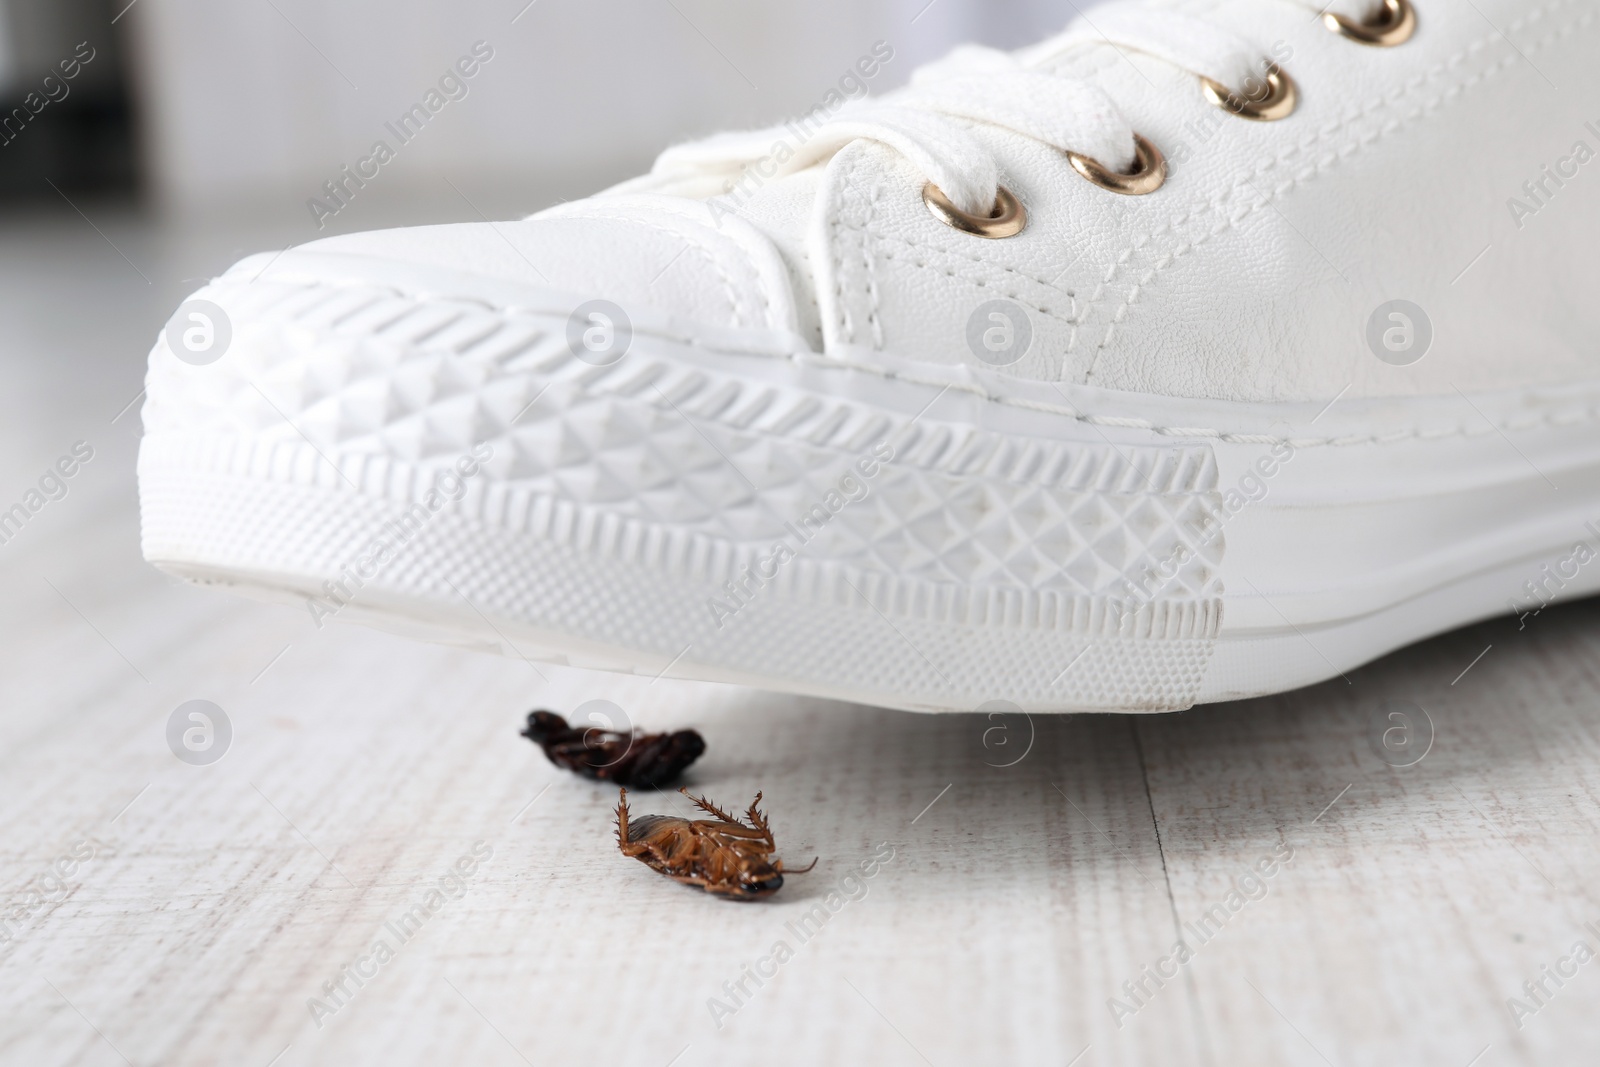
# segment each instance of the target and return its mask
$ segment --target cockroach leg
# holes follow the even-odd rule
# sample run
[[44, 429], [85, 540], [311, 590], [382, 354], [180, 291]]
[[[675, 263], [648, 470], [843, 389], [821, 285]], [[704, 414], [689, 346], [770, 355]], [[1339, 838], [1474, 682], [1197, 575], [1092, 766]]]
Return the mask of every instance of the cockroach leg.
[[763, 796], [763, 792], [758, 792], [747, 811], [747, 818], [751, 826], [759, 832], [770, 848], [775, 849], [775, 844], [770, 827], [763, 814], [759, 811], [758, 806]]
[[758, 791], [747, 811], [747, 821], [754, 827], [758, 829], [765, 829], [765, 820], [757, 808], [763, 797], [763, 793]]
[[621, 788], [619, 798], [619, 803], [616, 809], [616, 813], [618, 824], [617, 831], [619, 847], [625, 854], [629, 854], [629, 847], [632, 843], [629, 836], [629, 810], [626, 798], [626, 788]]
[[679, 791], [693, 803], [704, 811], [713, 815], [722, 822], [737, 825], [742, 825], [738, 819], [723, 811], [703, 797], [697, 798], [688, 792], [687, 787], [680, 787]]

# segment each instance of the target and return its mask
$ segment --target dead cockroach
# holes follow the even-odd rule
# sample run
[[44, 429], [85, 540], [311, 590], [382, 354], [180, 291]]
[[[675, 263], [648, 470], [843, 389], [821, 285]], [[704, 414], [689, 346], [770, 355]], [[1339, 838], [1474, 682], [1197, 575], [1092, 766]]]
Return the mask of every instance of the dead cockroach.
[[[758, 792], [747, 812], [748, 826], [702, 797], [697, 798], [679, 789], [690, 801], [716, 819], [692, 820], [672, 816], [646, 815], [631, 823], [624, 788], [616, 812], [619, 851], [644, 863], [669, 878], [733, 900], [759, 900], [774, 893], [783, 885], [783, 862], [771, 855], [776, 849], [769, 823], [757, 807], [763, 795]], [[809, 867], [788, 872], [794, 874], [810, 872], [816, 865], [815, 858]]]
[[579, 729], [571, 727], [564, 718], [550, 711], [538, 710], [529, 713], [526, 729], [520, 733], [541, 747], [551, 763], [586, 777], [644, 789], [660, 789], [670, 784], [706, 750], [705, 741], [696, 731], [686, 730], [669, 733], [643, 734], [632, 730], [625, 732], [595, 728]]

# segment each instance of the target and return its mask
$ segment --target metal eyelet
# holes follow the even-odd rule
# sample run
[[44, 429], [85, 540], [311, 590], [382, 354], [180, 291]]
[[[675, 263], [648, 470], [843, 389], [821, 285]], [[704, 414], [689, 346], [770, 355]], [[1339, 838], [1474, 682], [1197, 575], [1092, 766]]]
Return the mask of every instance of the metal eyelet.
[[1136, 155], [1136, 170], [1126, 174], [1113, 171], [1095, 159], [1070, 150], [1066, 152], [1067, 159], [1080, 175], [1102, 188], [1124, 195], [1146, 195], [1159, 189], [1166, 180], [1167, 168], [1164, 156], [1156, 146], [1140, 134], [1135, 133]]
[[1412, 37], [1416, 29], [1417, 17], [1411, 0], [1384, 0], [1384, 13], [1378, 18], [1359, 22], [1330, 12], [1323, 13], [1324, 24], [1331, 30], [1361, 44], [1378, 47], [1393, 47], [1404, 43]]
[[1201, 76], [1200, 81], [1203, 94], [1210, 103], [1234, 115], [1256, 121], [1274, 121], [1288, 117], [1297, 107], [1298, 97], [1296, 85], [1285, 72], [1275, 66], [1266, 73], [1264, 91], [1253, 96], [1235, 93], [1215, 80]]
[[923, 187], [923, 201], [934, 216], [951, 227], [982, 238], [995, 239], [1013, 236], [1022, 231], [1027, 224], [1027, 212], [1019, 200], [1004, 187], [998, 187], [995, 207], [988, 217], [971, 214], [961, 210], [931, 181]]

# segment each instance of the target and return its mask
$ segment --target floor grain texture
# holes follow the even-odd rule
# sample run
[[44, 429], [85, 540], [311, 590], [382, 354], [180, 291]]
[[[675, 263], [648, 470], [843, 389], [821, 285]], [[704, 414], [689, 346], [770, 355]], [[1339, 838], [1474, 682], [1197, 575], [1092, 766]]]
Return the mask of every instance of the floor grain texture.
[[[173, 582], [140, 561], [132, 477], [140, 364], [149, 339], [192, 280], [226, 263], [225, 241], [171, 242], [137, 220], [110, 213], [101, 237], [70, 218], [8, 225], [0, 259], [6, 316], [0, 497], [18, 497], [57, 454], [86, 439], [97, 453], [67, 494], [0, 549], [0, 886], [0, 1063], [22, 1065], [589, 1064], [682, 1067], [719, 1064], [1382, 1065], [1477, 1067], [1595, 1063], [1600, 1056], [1600, 964], [1569, 962], [1575, 942], [1600, 946], [1600, 602], [1449, 633], [1307, 692], [1159, 717], [928, 717], [716, 686], [601, 675], [407, 641]], [[516, 731], [533, 705], [567, 711], [599, 697], [651, 728], [698, 727], [710, 744], [689, 785], [737, 808], [760, 788], [786, 860], [820, 863], [765, 905], [737, 906], [670, 884], [614, 849], [610, 790], [558, 773]], [[180, 763], [166, 745], [168, 717], [189, 699], [214, 700], [233, 726], [227, 755], [205, 768]], [[450, 895], [428, 895], [474, 849], [479, 863]], [[1534, 1000], [1522, 985], [1557, 966], [1577, 972]], [[760, 985], [743, 975], [782, 941], [790, 952]], [[673, 795], [634, 794], [634, 812], [680, 810]], [[892, 854], [865, 879], [860, 862]], [[1383, 716], [1409, 706], [1408, 726]]]

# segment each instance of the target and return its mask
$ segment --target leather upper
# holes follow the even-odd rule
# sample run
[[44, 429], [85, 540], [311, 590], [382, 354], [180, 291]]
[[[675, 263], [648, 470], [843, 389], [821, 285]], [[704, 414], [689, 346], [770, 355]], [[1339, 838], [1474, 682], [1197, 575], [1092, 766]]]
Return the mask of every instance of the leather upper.
[[[1359, 46], [1279, 0], [1171, 4], [1259, 43], [1299, 84], [1299, 110], [1280, 122], [1248, 122], [1208, 104], [1191, 72], [1110, 47], [1084, 48], [1058, 61], [1059, 73], [1095, 80], [1172, 164], [1167, 184], [1150, 196], [1117, 196], [1079, 177], [1059, 150], [996, 126], [972, 123], [972, 132], [1000, 161], [1002, 183], [1026, 205], [1030, 222], [1018, 236], [986, 241], [937, 221], [921, 200], [926, 178], [901, 154], [883, 143], [858, 139], [804, 172], [736, 193], [666, 172], [517, 223], [436, 227], [334, 238], [318, 246], [445, 265], [656, 309], [710, 324], [791, 331], [822, 351], [863, 361], [885, 352], [901, 360], [975, 363], [968, 326], [981, 304], [1001, 298], [1025, 309], [1033, 343], [1003, 372], [1042, 383], [1071, 383], [1127, 392], [1242, 401], [1291, 401], [1483, 391], [1600, 377], [1590, 342], [1600, 319], [1592, 296], [1600, 273], [1600, 83], [1600, 1], [1417, 0], [1418, 33], [1398, 48]], [[1398, 367], [1376, 357], [1366, 338], [1374, 311], [1397, 298], [1418, 304], [1433, 329], [1432, 349], [1418, 363]]]

